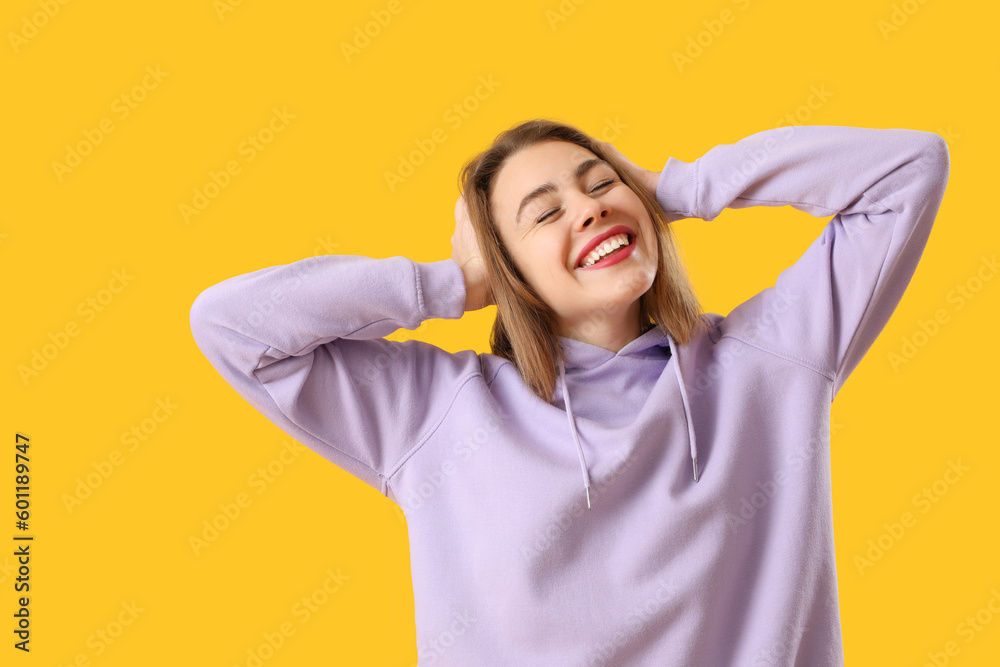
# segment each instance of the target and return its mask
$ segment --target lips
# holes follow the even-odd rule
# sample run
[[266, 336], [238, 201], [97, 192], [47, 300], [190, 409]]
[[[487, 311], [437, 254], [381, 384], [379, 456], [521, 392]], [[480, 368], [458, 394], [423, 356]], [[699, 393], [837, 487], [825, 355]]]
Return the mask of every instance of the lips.
[[630, 243], [633, 243], [636, 235], [630, 228], [624, 225], [617, 225], [612, 227], [591, 239], [583, 248], [578, 257], [575, 264], [575, 268], [580, 268], [580, 265], [590, 252], [597, 247], [607, 239], [616, 235], [624, 233], [628, 235]]

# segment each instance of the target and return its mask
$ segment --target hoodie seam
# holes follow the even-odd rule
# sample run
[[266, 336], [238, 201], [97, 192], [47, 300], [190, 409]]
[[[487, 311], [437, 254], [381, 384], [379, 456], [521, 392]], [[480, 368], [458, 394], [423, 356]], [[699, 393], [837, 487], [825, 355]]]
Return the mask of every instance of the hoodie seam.
[[694, 194], [694, 209], [692, 212], [695, 217], [703, 219], [700, 206], [700, 197], [701, 191], [699, 175], [700, 175], [700, 160], [694, 160], [695, 169], [694, 176], [695, 181]]
[[839, 212], [836, 208], [807, 201], [790, 201], [770, 199], [758, 199], [740, 196], [737, 199], [749, 202], [753, 202], [759, 205], [773, 204], [780, 205], [789, 205], [794, 206], [799, 205], [803, 205], [826, 210], [827, 211], [833, 211], [832, 216]]
[[415, 262], [411, 261], [410, 263], [414, 281], [417, 299], [418, 311], [421, 321], [428, 319], [426, 316], [422, 285], [420, 274]]
[[[500, 371], [504, 367], [508, 365], [513, 366], [512, 362], [508, 360], [505, 360], [501, 363], [500, 363], [490, 379], [486, 381], [487, 387], [491, 387]], [[483, 361], [481, 356], [481, 367]], [[485, 380], [485, 372], [483, 375]]]
[[[891, 211], [896, 214], [890, 236], [887, 244], [886, 253], [883, 257], [879, 270], [867, 299], [863, 310], [842, 357], [834, 370], [834, 393], [836, 393], [836, 388], [844, 366], [852, 356], [860, 335], [873, 314], [872, 304], [875, 297], [875, 292], [888, 270], [891, 270], [892, 266], [886, 267], [889, 263], [889, 251], [893, 246], [893, 242], [900, 232], [899, 213], [886, 206], [886, 211]], [[907, 248], [913, 235], [918, 229], [917, 225], [911, 225], [908, 229], [908, 234], [901, 244], [902, 252]], [[862, 194], [861, 196], [879, 205], [884, 206]], [[861, 213], [864, 217], [868, 219], [868, 214]], [[900, 256], [897, 256], [896, 261], [900, 261]]]
[[717, 344], [720, 339], [719, 335], [720, 333], [719, 328], [717, 323], [709, 320], [706, 324], [707, 324], [706, 330], [706, 334], [710, 340], [713, 344]]
[[[418, 438], [417, 444], [398, 458], [396, 463], [384, 473], [373, 465], [338, 447], [320, 435], [305, 428], [287, 414], [276, 401], [265, 383], [257, 377], [257, 372], [262, 370], [261, 364], [264, 358], [273, 350], [285, 354], [289, 354], [268, 344], [267, 349], [260, 354], [251, 375], [270, 400], [276, 409], [291, 423], [304, 432], [315, 438], [332, 449], [357, 462], [373, 473], [380, 482], [380, 491], [387, 497], [390, 479], [402, 466], [405, 461], [417, 451], [426, 441], [430, 439], [443, 422], [450, 411], [458, 394], [467, 382], [477, 376], [483, 377], [481, 370], [472, 372], [458, 379], [458, 385], [447, 408], [439, 419], [425, 436]], [[384, 318], [376, 322], [370, 323], [356, 330], [356, 332], [374, 324], [392, 319]]]
[[444, 422], [454, 406], [459, 394], [469, 381], [477, 377], [483, 377], [482, 371], [473, 371], [460, 378], [447, 407], [439, 418], [429, 429], [425, 435], [419, 437], [415, 445], [400, 456], [392, 466], [388, 468], [384, 475], [387, 484], [411, 457], [429, 441]]
[[299, 430], [315, 439], [331, 449], [346, 457], [355, 461], [370, 471], [378, 477], [382, 477], [382, 473], [375, 468], [369, 463], [359, 458], [353, 454], [338, 447], [325, 438], [300, 424], [289, 415], [285, 411], [275, 399], [265, 383], [260, 380], [256, 374], [257, 368], [250, 375], [257, 384], [262, 390], [276, 410], [280, 414]]
[[832, 383], [835, 381], [835, 377], [817, 366], [805, 360], [790, 354], [770, 349], [758, 343], [753, 342], [731, 333], [724, 333], [720, 338], [720, 340], [728, 337], [760, 350], [768, 354], [785, 360], [807, 369], [819, 375]]
[[[256, 341], [267, 348], [258, 355], [257, 362], [249, 374], [240, 373], [246, 377], [252, 378], [263, 392], [278, 413], [297, 429], [344, 456], [355, 461], [378, 477], [382, 474], [369, 463], [338, 447], [320, 435], [311, 431], [300, 424], [287, 413], [277, 401], [265, 383], [257, 376], [257, 372], [262, 369], [260, 365], [266, 355], [272, 350], [278, 350], [272, 346]], [[217, 325], [221, 328], [234, 333], [240, 336], [247, 337], [246, 335], [225, 325]], [[254, 404], [248, 400], [252, 406]]]

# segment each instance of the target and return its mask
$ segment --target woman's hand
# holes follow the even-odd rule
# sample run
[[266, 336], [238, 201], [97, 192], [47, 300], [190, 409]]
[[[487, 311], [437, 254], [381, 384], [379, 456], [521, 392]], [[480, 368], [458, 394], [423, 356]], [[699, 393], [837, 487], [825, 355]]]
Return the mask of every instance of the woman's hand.
[[626, 166], [626, 169], [632, 177], [640, 183], [655, 200], [656, 197], [656, 191], [661, 173], [644, 169], [635, 164], [608, 142], [595, 140], [595, 142], [601, 146], [605, 151], [615, 157]]
[[476, 235], [469, 216], [464, 196], [460, 196], [456, 202], [455, 211], [456, 226], [451, 241], [453, 250], [451, 258], [459, 264], [465, 277], [466, 295], [465, 311], [477, 310], [493, 304], [492, 296], [488, 288], [485, 262], [482, 258]]

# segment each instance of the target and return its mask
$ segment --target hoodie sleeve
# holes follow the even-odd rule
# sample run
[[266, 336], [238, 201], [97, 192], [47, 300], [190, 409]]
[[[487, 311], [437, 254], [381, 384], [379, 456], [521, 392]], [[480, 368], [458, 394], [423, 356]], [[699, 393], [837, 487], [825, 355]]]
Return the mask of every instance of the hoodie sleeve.
[[801, 257], [778, 275], [776, 282], [734, 309], [721, 324], [723, 333], [815, 370], [832, 380], [831, 401], [887, 323], [910, 281], [925, 246], [946, 187], [951, 162], [946, 141], [935, 133], [906, 129], [878, 129], [843, 126], [789, 126], [757, 132], [733, 144], [719, 144], [690, 164], [669, 157], [658, 182], [656, 196], [669, 222], [685, 218], [715, 219], [724, 208], [788, 205], [817, 217], [834, 216]]
[[419, 340], [389, 341], [382, 338], [400, 328], [415, 329], [426, 318], [458, 319], [464, 314], [465, 284], [460, 266], [451, 259], [421, 264], [400, 256], [383, 259], [346, 255], [322, 255], [229, 278], [201, 292], [190, 309], [190, 326], [197, 345], [219, 374], [251, 405], [287, 433], [344, 470], [389, 496], [388, 478], [412, 449], [431, 433], [449, 407], [462, 378], [479, 371], [478, 357], [473, 350], [452, 354]]

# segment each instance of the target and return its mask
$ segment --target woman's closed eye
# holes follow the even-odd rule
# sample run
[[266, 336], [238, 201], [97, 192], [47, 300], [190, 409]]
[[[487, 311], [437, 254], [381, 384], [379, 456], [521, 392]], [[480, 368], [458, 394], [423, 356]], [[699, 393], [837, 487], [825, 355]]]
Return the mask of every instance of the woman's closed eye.
[[[610, 185], [615, 182], [616, 179], [612, 178], [601, 182], [594, 186], [594, 187], [591, 191], [593, 192]], [[543, 221], [560, 210], [561, 209], [557, 207], [546, 212], [546, 213], [536, 220], [536, 222], [541, 222]]]

